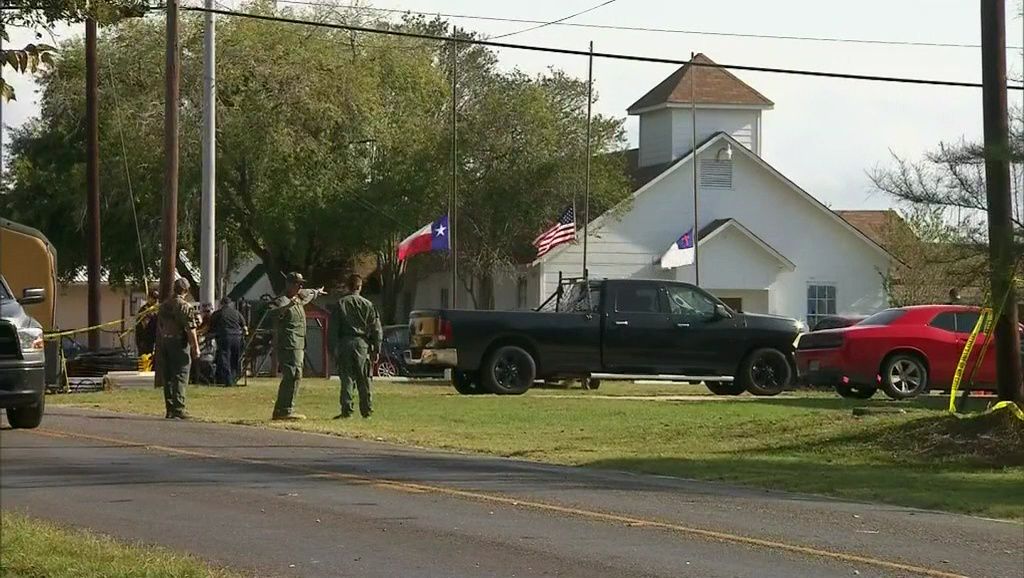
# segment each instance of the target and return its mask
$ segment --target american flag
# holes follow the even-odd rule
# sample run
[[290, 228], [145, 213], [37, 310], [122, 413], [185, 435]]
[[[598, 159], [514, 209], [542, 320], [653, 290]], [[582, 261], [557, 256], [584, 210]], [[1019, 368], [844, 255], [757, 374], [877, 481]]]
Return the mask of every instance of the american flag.
[[576, 240], [576, 229], [574, 208], [570, 205], [561, 215], [556, 223], [550, 228], [541, 234], [534, 240], [533, 244], [537, 249], [537, 254], [536, 258], [539, 259], [559, 245]]

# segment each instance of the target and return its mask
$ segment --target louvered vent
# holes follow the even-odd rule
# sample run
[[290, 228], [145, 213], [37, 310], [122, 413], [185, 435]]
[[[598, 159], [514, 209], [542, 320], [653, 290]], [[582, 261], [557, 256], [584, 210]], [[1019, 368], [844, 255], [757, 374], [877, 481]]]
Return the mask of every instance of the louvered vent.
[[732, 189], [733, 171], [732, 162], [729, 160], [702, 160], [700, 163], [700, 178], [701, 186], [705, 188], [716, 189]]

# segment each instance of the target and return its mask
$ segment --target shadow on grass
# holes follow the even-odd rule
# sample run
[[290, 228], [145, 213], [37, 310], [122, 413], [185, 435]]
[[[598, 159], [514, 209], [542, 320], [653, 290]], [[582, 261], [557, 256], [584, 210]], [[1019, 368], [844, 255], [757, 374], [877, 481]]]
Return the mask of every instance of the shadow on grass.
[[859, 407], [879, 407], [912, 410], [945, 410], [948, 406], [948, 398], [931, 396], [898, 401], [880, 397], [864, 400], [848, 399], [837, 396], [835, 397], [779, 397], [759, 399], [755, 402], [767, 405], [808, 409], [849, 410]]
[[[829, 454], [841, 456], [852, 451], [867, 450], [887, 457], [889, 462], [895, 465], [932, 465], [938, 463], [954, 466], [967, 470], [1024, 466], [1024, 423], [1005, 411], [963, 418], [944, 413], [912, 417], [888, 424], [878, 424], [871, 428], [846, 434], [826, 436], [816, 439], [804, 439], [788, 444], [768, 444], [764, 449], [774, 453], [783, 452]], [[755, 457], [759, 450], [743, 450], [736, 454]], [[863, 416], [864, 421], [879, 419], [875, 416]]]
[[1021, 476], [995, 475], [946, 466], [907, 466], [868, 464], [829, 464], [813, 457], [808, 458], [739, 456], [723, 456], [697, 459], [669, 458], [612, 458], [585, 463], [585, 467], [619, 470], [734, 483], [768, 489], [835, 496], [847, 500], [884, 503], [929, 509], [981, 514], [988, 516], [1019, 519], [1024, 518], [1024, 495], [1021, 491]]

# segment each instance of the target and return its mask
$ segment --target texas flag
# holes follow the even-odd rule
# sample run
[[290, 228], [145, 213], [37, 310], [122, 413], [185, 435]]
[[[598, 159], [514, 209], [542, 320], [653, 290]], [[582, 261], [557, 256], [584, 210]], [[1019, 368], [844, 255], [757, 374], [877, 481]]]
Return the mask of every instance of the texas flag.
[[432, 223], [426, 225], [402, 241], [398, 247], [398, 260], [402, 261], [411, 256], [419, 253], [448, 251], [450, 247], [449, 240], [450, 234], [448, 216], [444, 215]]
[[673, 243], [662, 257], [660, 264], [663, 269], [671, 269], [686, 265], [691, 265], [695, 262], [696, 252], [693, 235], [692, 227]]

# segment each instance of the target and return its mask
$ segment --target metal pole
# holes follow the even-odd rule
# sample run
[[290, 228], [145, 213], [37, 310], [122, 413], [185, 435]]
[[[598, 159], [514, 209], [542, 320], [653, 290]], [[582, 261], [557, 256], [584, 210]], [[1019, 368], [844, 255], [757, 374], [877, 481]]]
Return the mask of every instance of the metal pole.
[[452, 158], [451, 169], [451, 192], [449, 216], [449, 235], [451, 263], [452, 286], [451, 295], [451, 309], [457, 309], [458, 279], [457, 218], [458, 213], [457, 202], [457, 163], [458, 157], [457, 136], [457, 42], [454, 38], [452, 42], [451, 81], [451, 154]]
[[162, 299], [171, 296], [176, 267], [177, 245], [177, 219], [179, 148], [178, 144], [179, 80], [180, 71], [179, 62], [178, 27], [179, 8], [178, 0], [166, 0], [166, 44], [164, 146], [165, 166], [162, 244], [163, 253], [160, 288]]
[[[98, 121], [98, 76], [97, 53], [97, 22], [90, 17], [86, 22], [86, 90], [87, 206], [87, 272], [88, 278], [87, 317], [89, 326], [97, 326], [100, 322], [100, 284], [101, 272], [99, 166]], [[88, 343], [90, 351], [97, 351], [100, 346], [100, 329], [94, 329], [88, 332]]]
[[1012, 197], [1010, 188], [1008, 111], [1006, 73], [1005, 0], [981, 0], [982, 68], [985, 164], [991, 272], [991, 288], [993, 308], [1002, 312], [995, 325], [995, 353], [999, 399], [1024, 402], [1024, 387], [1021, 382], [1020, 340], [1017, 328], [1017, 302], [1013, 285], [1014, 265], [1012, 215]]
[[211, 11], [214, 7], [213, 0], [204, 0], [207, 11], [204, 16], [205, 25], [204, 34], [204, 62], [202, 160], [201, 261], [200, 304], [213, 307], [216, 297], [217, 283], [216, 260], [215, 173], [216, 136], [215, 95], [215, 16]]
[[588, 252], [589, 215], [591, 184], [592, 130], [593, 75], [593, 41], [589, 42], [588, 71], [588, 89], [586, 141], [584, 218], [582, 275], [587, 278], [588, 262], [587, 264]]
[[696, 109], [695, 80], [697, 69], [692, 64], [696, 54], [692, 52], [689, 66], [690, 82], [691, 115], [692, 135], [692, 167], [693, 189], [693, 222], [692, 239], [694, 247], [694, 284], [700, 286], [700, 279], [698, 239], [698, 175]]

